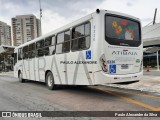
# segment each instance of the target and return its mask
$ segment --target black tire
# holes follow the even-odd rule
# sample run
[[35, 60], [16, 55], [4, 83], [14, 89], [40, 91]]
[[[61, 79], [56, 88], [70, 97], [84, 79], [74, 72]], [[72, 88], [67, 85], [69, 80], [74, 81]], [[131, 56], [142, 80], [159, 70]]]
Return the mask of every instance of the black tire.
[[48, 72], [46, 76], [46, 84], [48, 88], [48, 89], [53, 90], [57, 89], [56, 88], [56, 85], [54, 83], [54, 78], [52, 73], [50, 72]]
[[78, 88], [82, 89], [80, 88], [84, 89], [82, 88], [87, 88], [89, 86], [85, 85], [77, 85], [77, 89]]
[[23, 79], [22, 74], [20, 71], [18, 75], [19, 81], [19, 82], [24, 83], [25, 81], [25, 79]]

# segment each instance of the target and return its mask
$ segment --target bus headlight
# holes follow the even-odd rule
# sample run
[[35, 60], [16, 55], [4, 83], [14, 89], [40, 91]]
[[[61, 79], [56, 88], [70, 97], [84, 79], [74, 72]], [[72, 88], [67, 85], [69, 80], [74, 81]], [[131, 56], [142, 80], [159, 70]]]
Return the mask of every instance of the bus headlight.
[[104, 72], [108, 72], [108, 67], [106, 61], [105, 55], [104, 54], [100, 57], [100, 61], [99, 59], [101, 67]]

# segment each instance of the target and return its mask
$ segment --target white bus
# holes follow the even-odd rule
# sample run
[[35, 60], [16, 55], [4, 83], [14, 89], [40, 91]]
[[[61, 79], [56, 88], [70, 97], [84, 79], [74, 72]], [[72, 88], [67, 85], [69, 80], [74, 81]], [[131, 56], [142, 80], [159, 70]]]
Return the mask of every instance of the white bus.
[[128, 15], [116, 12], [105, 10], [101, 10], [97, 9], [95, 12], [84, 17], [65, 26], [55, 30], [45, 35], [30, 41], [15, 48], [14, 54], [15, 58], [14, 59], [15, 63], [14, 70], [14, 76], [18, 78], [22, 83], [27, 79], [37, 81], [46, 82], [49, 89], [55, 89], [57, 85], [104, 85], [110, 83], [117, 83], [132, 82], [140, 80], [143, 72], [142, 68], [143, 46], [141, 36], [141, 26], [140, 21], [138, 18]]

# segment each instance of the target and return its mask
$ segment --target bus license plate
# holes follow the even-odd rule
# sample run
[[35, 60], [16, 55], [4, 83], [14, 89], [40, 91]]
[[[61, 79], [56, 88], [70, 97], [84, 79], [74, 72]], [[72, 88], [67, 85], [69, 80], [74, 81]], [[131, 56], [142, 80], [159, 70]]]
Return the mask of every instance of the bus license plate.
[[128, 69], [128, 64], [122, 64], [121, 67], [121, 69]]

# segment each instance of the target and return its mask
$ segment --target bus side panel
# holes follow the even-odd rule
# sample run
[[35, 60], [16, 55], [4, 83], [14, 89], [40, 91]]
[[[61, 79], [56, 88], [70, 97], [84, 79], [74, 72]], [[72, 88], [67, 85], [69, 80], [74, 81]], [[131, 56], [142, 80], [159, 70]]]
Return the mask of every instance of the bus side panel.
[[30, 78], [28, 79], [32, 80], [36, 80], [35, 66], [35, 58], [30, 59], [28, 60], [29, 64], [29, 76]]
[[67, 58], [66, 58], [69, 63], [70, 61], [70, 64], [67, 64], [68, 83], [70, 85], [93, 85], [94, 83], [92, 72], [93, 72], [93, 64], [91, 64], [79, 63], [82, 62], [93, 61], [93, 57], [92, 44], [92, 35], [93, 29], [92, 31], [93, 27], [92, 26], [93, 22], [92, 24], [93, 19], [90, 20], [91, 29], [90, 44], [90, 48], [86, 50], [78, 51], [67, 53]]
[[104, 38], [103, 40], [104, 36], [104, 19], [103, 14], [95, 14], [94, 17], [95, 18], [94, 21], [93, 28], [95, 29], [94, 32], [95, 30], [94, 35], [95, 33], [94, 37], [95, 35], [93, 42], [94, 59], [96, 62], [97, 60], [97, 64], [93, 66], [94, 72], [93, 74], [94, 78], [94, 82], [95, 80], [94, 84], [96, 85], [99, 84], [103, 84], [104, 82], [108, 82], [109, 84], [110, 80], [108, 80], [110, 79], [106, 80], [107, 78], [103, 75], [101, 74], [104, 74], [100, 65], [100, 58], [103, 53], [104, 55], [104, 44], [103, 46], [104, 42], [103, 44], [104, 40], [103, 42]]
[[65, 61], [64, 56], [66, 56], [64, 55], [68, 53], [66, 53], [64, 54], [57, 54], [55, 57], [54, 63], [55, 65], [54, 66], [56, 70], [56, 75], [57, 77], [55, 83], [56, 84], [60, 83], [61, 84], [65, 84], [69, 83], [67, 82], [67, 78], [66, 74], [68, 73], [66, 69], [65, 70], [66, 64], [62, 64], [61, 61]]
[[83, 64], [79, 62], [92, 61], [92, 59], [88, 60], [86, 58], [86, 51], [90, 51], [91, 49], [87, 50], [74, 52], [71, 52], [67, 54], [67, 60], [73, 63], [67, 65], [67, 70], [68, 80], [68, 84], [71, 85], [93, 85], [93, 80], [91, 70], [92, 72], [92, 64]]
[[57, 64], [56, 65], [57, 62], [55, 58], [56, 58], [55, 55], [53, 55], [45, 57], [46, 65], [45, 70], [45, 74], [47, 71], [51, 71], [54, 77], [54, 80], [55, 84], [61, 84], [61, 75], [59, 74], [59, 70]]
[[28, 67], [29, 63], [28, 65], [28, 59], [26, 60], [22, 60], [23, 68], [22, 74], [24, 79], [29, 79], [29, 71]]
[[36, 81], [46, 82], [45, 81], [45, 68], [46, 62], [44, 57], [41, 57], [37, 58], [36, 56], [35, 61], [35, 77]]
[[18, 78], [18, 72], [19, 70], [22, 74], [23, 73], [23, 69], [22, 60], [18, 60], [14, 67], [14, 77]]
[[[86, 50], [83, 51], [71, 52], [63, 54], [53, 55], [55, 56], [49, 56], [45, 58], [46, 60], [46, 64], [45, 71], [51, 71], [53, 73], [54, 79], [55, 84], [74, 85], [93, 85], [93, 80], [92, 73], [89, 73], [89, 71], [92, 71], [92, 64], [81, 64], [77, 62], [88, 61], [92, 61], [92, 59], [88, 60], [84, 59], [86, 58]], [[66, 62], [70, 62], [71, 63], [68, 63]]]

